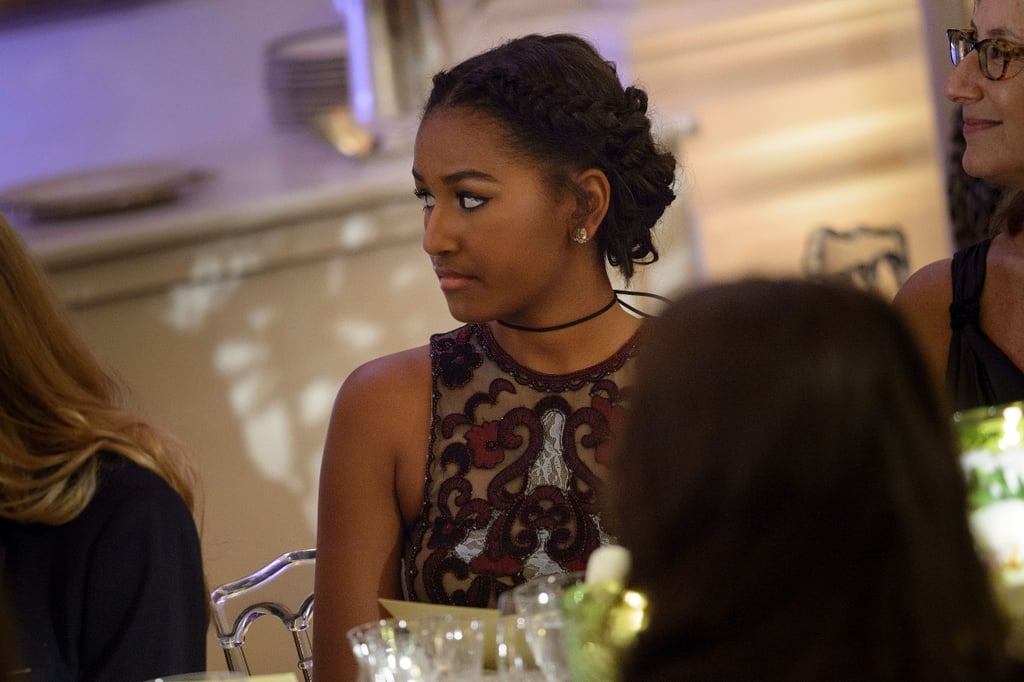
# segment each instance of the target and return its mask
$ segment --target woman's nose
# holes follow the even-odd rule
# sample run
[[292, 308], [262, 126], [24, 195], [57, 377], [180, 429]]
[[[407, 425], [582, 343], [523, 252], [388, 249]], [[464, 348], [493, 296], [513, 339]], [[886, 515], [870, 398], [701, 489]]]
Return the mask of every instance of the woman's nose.
[[979, 80], [984, 79], [977, 62], [978, 56], [975, 52], [971, 52], [962, 59], [953, 69], [947, 78], [944, 87], [944, 94], [946, 98], [955, 103], [971, 102], [980, 99], [982, 95], [982, 89]]
[[436, 206], [424, 211], [424, 232], [422, 240], [422, 245], [425, 252], [433, 256], [448, 252], [453, 250], [453, 239], [442, 211]]

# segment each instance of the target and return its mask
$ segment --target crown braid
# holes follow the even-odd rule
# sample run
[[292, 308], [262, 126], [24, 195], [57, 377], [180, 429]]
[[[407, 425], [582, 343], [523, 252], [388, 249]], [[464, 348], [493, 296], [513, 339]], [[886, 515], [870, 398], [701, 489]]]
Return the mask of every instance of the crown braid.
[[614, 64], [603, 59], [588, 42], [574, 35], [557, 34], [548, 36], [531, 35], [515, 39], [436, 75], [424, 115], [442, 107], [466, 107], [488, 115], [503, 123], [509, 146], [525, 157], [543, 162], [553, 183], [579, 191], [571, 181], [571, 173], [596, 167], [606, 174], [612, 189], [609, 209], [595, 236], [603, 257], [629, 280], [636, 264], [656, 262], [658, 255], [652, 239], [652, 229], [674, 198], [676, 158], [653, 141], [646, 92], [634, 86], [622, 88]]

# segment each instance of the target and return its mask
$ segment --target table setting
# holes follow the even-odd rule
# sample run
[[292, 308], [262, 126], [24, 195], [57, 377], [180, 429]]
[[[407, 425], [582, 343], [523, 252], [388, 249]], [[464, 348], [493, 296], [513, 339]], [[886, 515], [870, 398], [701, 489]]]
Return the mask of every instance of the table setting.
[[393, 616], [364, 624], [351, 629], [346, 635], [360, 666], [360, 682], [474, 682], [478, 681], [559, 682], [581, 679], [599, 682], [616, 680], [618, 660], [645, 624], [646, 599], [640, 593], [624, 588], [629, 566], [629, 554], [623, 547], [607, 546], [594, 552], [585, 571], [537, 577], [501, 594], [496, 610], [383, 600], [382, 604]]

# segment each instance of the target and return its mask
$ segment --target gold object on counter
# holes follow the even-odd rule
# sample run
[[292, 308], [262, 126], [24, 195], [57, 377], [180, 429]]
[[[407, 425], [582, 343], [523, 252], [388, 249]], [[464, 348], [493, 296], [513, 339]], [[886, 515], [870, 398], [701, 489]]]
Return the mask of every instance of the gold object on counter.
[[352, 158], [364, 158], [372, 154], [376, 146], [376, 140], [373, 134], [356, 123], [348, 107], [335, 107], [317, 114], [313, 119], [314, 127], [323, 137], [327, 141], [344, 156]]

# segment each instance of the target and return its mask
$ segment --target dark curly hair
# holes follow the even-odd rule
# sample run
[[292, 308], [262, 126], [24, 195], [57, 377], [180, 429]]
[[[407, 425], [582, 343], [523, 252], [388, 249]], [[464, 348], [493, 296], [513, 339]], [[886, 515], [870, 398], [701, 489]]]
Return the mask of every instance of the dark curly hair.
[[593, 167], [605, 173], [612, 189], [609, 209], [595, 237], [600, 253], [629, 280], [637, 264], [654, 263], [659, 256], [652, 239], [652, 229], [674, 198], [676, 160], [672, 153], [659, 147], [652, 137], [646, 92], [634, 86], [622, 88], [614, 63], [605, 60], [588, 41], [572, 34], [530, 35], [514, 39], [435, 75], [431, 92], [424, 109], [424, 118], [438, 108], [463, 107], [489, 115], [504, 126], [511, 150], [546, 165], [553, 185], [581, 192], [569, 175]]

